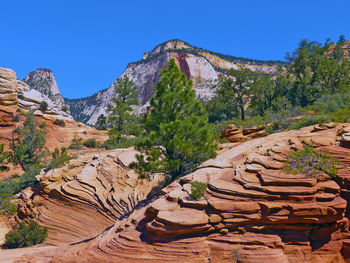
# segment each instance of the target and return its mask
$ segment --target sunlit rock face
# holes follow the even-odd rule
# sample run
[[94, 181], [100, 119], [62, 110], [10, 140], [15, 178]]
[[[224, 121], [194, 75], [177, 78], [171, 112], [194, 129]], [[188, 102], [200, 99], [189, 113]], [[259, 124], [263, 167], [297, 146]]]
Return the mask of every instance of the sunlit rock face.
[[64, 103], [64, 100], [58, 88], [57, 83], [52, 71], [47, 69], [37, 69], [37, 70], [29, 73], [23, 81], [24, 82], [32, 89], [36, 90], [43, 94], [49, 98], [59, 107], [63, 107]]
[[[348, 133], [350, 124], [342, 125], [325, 124], [267, 136], [239, 144], [203, 164], [195, 171], [179, 179], [163, 189], [160, 196], [154, 200], [149, 200], [148, 204], [138, 208], [125, 218], [116, 222], [114, 226], [94, 239], [74, 246], [52, 249], [47, 252], [23, 256], [20, 262], [72, 262], [80, 261], [103, 262], [186, 262], [211, 262], [220, 263], [238, 262], [242, 263], [261, 262], [285, 263], [290, 262], [328, 263], [349, 262], [350, 258], [349, 234], [349, 193], [350, 149], [344, 143], [344, 134]], [[312, 176], [304, 174], [293, 175], [284, 172], [283, 167], [291, 151], [301, 150], [306, 144], [318, 150], [326, 150], [339, 160], [339, 171], [334, 179], [322, 173]], [[209, 186], [201, 199], [197, 200], [190, 198], [192, 181], [205, 182]]]

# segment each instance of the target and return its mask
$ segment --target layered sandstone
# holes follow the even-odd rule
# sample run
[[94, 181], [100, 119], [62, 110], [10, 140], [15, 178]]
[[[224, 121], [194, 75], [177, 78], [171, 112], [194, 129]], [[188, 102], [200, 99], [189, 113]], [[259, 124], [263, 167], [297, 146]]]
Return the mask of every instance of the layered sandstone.
[[[36, 262], [40, 260], [54, 262], [178, 262], [277, 262], [318, 262], [350, 262], [348, 205], [349, 189], [350, 149], [340, 144], [342, 130], [347, 130], [350, 125], [344, 127], [332, 125], [303, 128], [299, 131], [291, 131], [252, 140], [237, 146], [202, 164], [197, 170], [174, 182], [162, 190], [162, 196], [145, 206], [139, 208], [122, 220], [118, 220], [113, 227], [98, 237], [86, 243], [54, 249], [49, 253], [23, 256], [19, 262]], [[286, 174], [281, 169], [288, 156], [289, 152], [301, 149], [305, 143], [318, 149], [326, 149], [340, 160], [338, 177], [334, 180], [323, 173], [313, 177], [301, 174], [297, 175]], [[209, 185], [201, 200], [195, 200], [190, 197], [191, 181], [200, 181]]]
[[162, 178], [158, 173], [150, 181], [138, 178], [138, 174], [128, 168], [129, 163], [135, 160], [135, 151], [131, 148], [108, 151], [92, 154], [83, 154], [72, 160], [66, 165], [60, 168], [47, 170], [43, 168], [42, 173], [36, 177], [41, 187], [23, 190], [16, 201], [20, 210], [15, 220], [33, 219], [49, 229], [46, 244], [57, 245], [68, 244], [95, 237], [121, 217], [132, 212], [138, 204], [146, 199], [157, 187]]
[[221, 134], [221, 138], [226, 138], [229, 142], [233, 143], [245, 141], [256, 138], [262, 137], [266, 135], [265, 127], [261, 126], [249, 127], [250, 128], [237, 127], [233, 124], [228, 124], [223, 130]]

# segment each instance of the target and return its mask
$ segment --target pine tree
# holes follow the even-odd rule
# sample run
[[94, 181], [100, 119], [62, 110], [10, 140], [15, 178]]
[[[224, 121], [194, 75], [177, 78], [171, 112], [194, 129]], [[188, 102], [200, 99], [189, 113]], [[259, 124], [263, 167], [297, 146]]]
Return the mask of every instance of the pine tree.
[[109, 113], [108, 118], [108, 123], [111, 128], [109, 131], [110, 141], [115, 143], [119, 143], [123, 134], [127, 133], [128, 125], [132, 118], [131, 111], [133, 110], [131, 106], [133, 105], [137, 105], [137, 99], [136, 101], [137, 93], [137, 88], [131, 80], [126, 76], [123, 78], [119, 78], [114, 86], [116, 96], [112, 100], [114, 103], [114, 105], [110, 105], [108, 109]]
[[16, 164], [20, 164], [26, 172], [32, 165], [39, 164], [42, 158], [45, 154], [44, 147], [46, 140], [45, 136], [46, 134], [46, 128], [45, 123], [38, 125], [35, 120], [35, 117], [33, 111], [29, 111], [25, 114], [26, 118], [22, 128], [13, 132], [18, 133], [18, 138], [12, 140], [12, 147], [13, 151], [11, 159]]
[[105, 115], [104, 114], [100, 114], [95, 125], [95, 128], [99, 130], [106, 130], [107, 128], [107, 119]]
[[146, 176], [150, 173], [155, 172], [162, 172], [170, 175], [173, 179], [192, 170], [205, 160], [214, 157], [216, 147], [214, 131], [208, 122], [208, 117], [201, 102], [196, 99], [196, 95], [192, 85], [192, 81], [186, 79], [186, 75], [182, 73], [175, 63], [175, 59], [171, 59], [167, 68], [160, 73], [161, 79], [155, 86], [155, 94], [151, 100], [151, 111], [146, 117], [144, 121], [145, 132], [141, 136], [137, 144], [137, 149], [142, 153], [136, 156], [138, 163], [132, 163], [130, 167], [136, 169], [142, 176]]

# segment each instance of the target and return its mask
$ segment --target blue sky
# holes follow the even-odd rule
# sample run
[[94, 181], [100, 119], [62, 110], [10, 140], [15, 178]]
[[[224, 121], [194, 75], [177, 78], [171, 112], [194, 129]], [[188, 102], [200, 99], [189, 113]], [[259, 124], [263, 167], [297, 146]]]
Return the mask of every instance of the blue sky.
[[130, 0], [126, 1], [112, 0], [2, 0], [0, 6], [0, 67], [6, 67], [15, 70], [19, 79], [23, 79], [27, 73], [40, 67], [49, 68], [54, 72], [60, 90], [64, 97], [77, 98], [86, 96], [105, 88], [123, 72], [129, 62], [139, 60], [144, 52], [149, 51], [158, 44], [167, 40], [176, 38], [184, 40], [193, 45], [226, 54], [258, 59], [283, 60], [286, 52], [294, 50], [301, 39], [317, 40], [322, 42], [328, 37], [335, 41], [343, 34], [350, 39], [350, 0], [317, 1], [281, 0], [276, 1], [250, 0], [218, 0], [214, 1], [198, 0], [162, 0]]

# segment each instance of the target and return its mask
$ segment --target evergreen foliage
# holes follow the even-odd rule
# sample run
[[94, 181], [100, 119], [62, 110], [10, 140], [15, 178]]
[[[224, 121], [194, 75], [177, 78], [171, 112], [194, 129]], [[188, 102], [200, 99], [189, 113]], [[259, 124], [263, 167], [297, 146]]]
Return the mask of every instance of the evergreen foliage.
[[40, 228], [39, 224], [33, 221], [30, 221], [28, 225], [27, 225], [23, 222], [17, 224], [13, 229], [13, 230], [6, 234], [5, 239], [5, 246], [8, 248], [19, 248], [29, 246], [31, 246], [42, 243], [45, 239], [47, 236], [47, 232], [48, 234], [47, 228], [41, 227]]
[[144, 121], [144, 126], [145, 130], [137, 142], [137, 149], [142, 153], [136, 156], [138, 161], [131, 164], [131, 168], [137, 169], [141, 176], [146, 176], [153, 172], [162, 172], [170, 175], [173, 179], [192, 170], [205, 160], [215, 156], [215, 150], [217, 146], [215, 142], [216, 137], [212, 128], [208, 123], [206, 112], [200, 101], [196, 100], [196, 95], [191, 83], [175, 64], [175, 60], [171, 59], [167, 68], [160, 73], [161, 79], [155, 86], [155, 93], [151, 100], [151, 111], [146, 117]]
[[46, 142], [45, 136], [46, 134], [46, 127], [45, 123], [38, 125], [35, 120], [35, 117], [33, 111], [29, 111], [25, 114], [26, 118], [23, 127], [17, 130], [18, 135], [17, 139], [13, 138], [12, 143], [12, 148], [13, 152], [11, 157], [12, 161], [16, 164], [20, 164], [25, 171], [32, 165], [39, 164], [41, 159], [45, 155], [44, 146]]
[[104, 114], [100, 114], [95, 125], [95, 128], [99, 130], [106, 130], [107, 128], [107, 119], [105, 115]]
[[48, 108], [48, 103], [46, 101], [42, 101], [40, 104], [40, 106], [39, 106], [41, 111], [44, 112], [46, 112]]
[[65, 123], [64, 120], [60, 119], [55, 119], [54, 124], [60, 126], [65, 127]]
[[128, 129], [133, 116], [131, 115], [132, 109], [131, 105], [137, 105], [137, 88], [131, 80], [126, 76], [123, 78], [119, 78], [114, 86], [115, 96], [112, 100], [114, 103], [114, 105], [110, 105], [108, 109], [108, 123], [110, 127], [109, 133], [109, 140], [114, 143], [120, 143], [122, 136], [128, 134]]
[[190, 196], [194, 199], [199, 200], [203, 195], [208, 186], [204, 183], [202, 182], [195, 181], [191, 182], [191, 192]]
[[6, 170], [8, 167], [6, 165], [7, 163], [6, 162], [10, 155], [8, 152], [4, 151], [4, 144], [0, 144], [0, 171]]
[[60, 167], [69, 162], [72, 158], [72, 157], [67, 154], [67, 149], [66, 147], [62, 147], [60, 152], [58, 148], [55, 148], [53, 152], [51, 153], [52, 157], [52, 158], [49, 165], [50, 168], [56, 168]]

